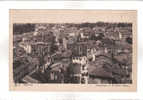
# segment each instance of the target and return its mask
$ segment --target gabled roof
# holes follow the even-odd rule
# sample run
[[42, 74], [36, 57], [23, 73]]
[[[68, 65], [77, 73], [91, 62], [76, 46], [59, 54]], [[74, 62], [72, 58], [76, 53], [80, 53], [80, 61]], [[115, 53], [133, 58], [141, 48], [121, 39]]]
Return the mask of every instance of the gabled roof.
[[80, 64], [75, 64], [77, 63], [73, 64], [74, 63], [70, 64], [70, 68], [69, 69], [72, 74], [80, 74], [81, 72], [81, 68]]

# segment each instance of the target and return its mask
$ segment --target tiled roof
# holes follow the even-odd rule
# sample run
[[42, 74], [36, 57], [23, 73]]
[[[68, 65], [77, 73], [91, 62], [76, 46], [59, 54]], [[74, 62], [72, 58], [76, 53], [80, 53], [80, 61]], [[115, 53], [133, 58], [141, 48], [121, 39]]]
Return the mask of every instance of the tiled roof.
[[99, 68], [101, 67], [97, 68], [90, 73], [88, 74], [93, 75], [96, 77], [108, 78], [112, 78], [112, 72], [109, 72], [107, 71], [103, 68]]

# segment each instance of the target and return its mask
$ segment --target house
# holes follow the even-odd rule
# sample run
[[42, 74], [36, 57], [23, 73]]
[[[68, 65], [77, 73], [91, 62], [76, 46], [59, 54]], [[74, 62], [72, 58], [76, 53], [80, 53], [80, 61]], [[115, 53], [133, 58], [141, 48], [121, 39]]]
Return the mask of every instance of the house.
[[69, 79], [70, 83], [80, 83], [81, 81], [81, 65], [76, 63], [71, 63], [68, 68], [68, 72], [70, 73], [68, 73], [70, 77], [69, 76], [70, 79], [70, 81]]
[[27, 59], [20, 57], [18, 57], [14, 59], [13, 66], [13, 74], [14, 82], [17, 83], [21, 83], [21, 81], [25, 75], [27, 75], [30, 71], [28, 67], [29, 67], [29, 65], [28, 61], [25, 60]]
[[17, 46], [13, 48], [13, 53], [14, 57], [18, 57], [26, 55], [26, 54], [25, 50], [21, 47], [19, 46]]
[[[90, 83], [95, 84], [105, 84], [108, 83], [106, 84], [112, 83], [113, 78], [112, 73], [113, 72], [109, 72], [107, 71], [103, 68], [97, 67], [96, 69], [90, 72], [89, 70], [89, 85]], [[97, 83], [92, 83], [95, 82]]]
[[89, 85], [90, 83], [95, 84], [93, 83], [97, 84], [110, 83], [114, 80], [114, 79], [112, 75], [112, 69], [109, 68], [112, 66], [112, 59], [109, 59], [111, 58], [103, 55], [99, 55], [95, 58], [97, 59], [93, 62], [89, 62], [87, 66], [88, 66], [89, 81]]
[[49, 53], [50, 55], [51, 51], [51, 43], [37, 42], [36, 43], [32, 43], [31, 46], [31, 55], [36, 56], [41, 56]]
[[67, 46], [68, 40], [65, 38], [63, 38], [63, 45], [65, 49], [66, 50], [67, 50]]
[[87, 57], [85, 56], [81, 56], [83, 57], [73, 57], [72, 59], [72, 63], [77, 64], [85, 65], [87, 62]]
[[19, 46], [23, 48], [27, 54], [31, 54], [32, 50], [30, 49], [32, 49], [30, 44], [21, 42], [20, 44], [19, 42]]
[[41, 82], [37, 80], [28, 75], [27, 75], [21, 80], [25, 83], [39, 83]]
[[53, 64], [49, 67], [51, 68], [50, 73], [50, 77], [49, 81], [53, 82], [54, 83], [60, 83], [64, 82], [64, 73], [62, 71], [62, 66], [63, 66], [61, 62], [58, 62]]

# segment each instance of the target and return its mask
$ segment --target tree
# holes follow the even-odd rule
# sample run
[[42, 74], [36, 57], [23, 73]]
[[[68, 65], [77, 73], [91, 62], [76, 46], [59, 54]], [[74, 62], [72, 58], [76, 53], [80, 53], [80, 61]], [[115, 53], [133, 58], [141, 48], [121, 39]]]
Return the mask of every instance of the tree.
[[126, 40], [127, 43], [132, 44], [132, 38], [131, 37], [127, 37]]

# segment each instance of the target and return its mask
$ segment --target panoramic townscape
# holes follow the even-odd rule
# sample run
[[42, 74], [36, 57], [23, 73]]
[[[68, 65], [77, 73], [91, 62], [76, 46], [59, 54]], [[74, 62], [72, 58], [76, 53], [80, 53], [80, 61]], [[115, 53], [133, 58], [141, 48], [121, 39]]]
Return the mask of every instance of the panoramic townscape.
[[77, 23], [79, 24], [71, 23], [36, 23], [28, 24], [30, 23], [24, 24], [13, 24], [13, 79], [14, 83], [45, 83], [50, 84], [54, 83], [63, 84], [131, 84], [132, 82], [132, 27], [132, 23], [114, 23], [99, 22], [95, 23]]

